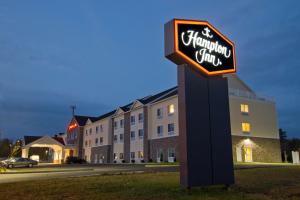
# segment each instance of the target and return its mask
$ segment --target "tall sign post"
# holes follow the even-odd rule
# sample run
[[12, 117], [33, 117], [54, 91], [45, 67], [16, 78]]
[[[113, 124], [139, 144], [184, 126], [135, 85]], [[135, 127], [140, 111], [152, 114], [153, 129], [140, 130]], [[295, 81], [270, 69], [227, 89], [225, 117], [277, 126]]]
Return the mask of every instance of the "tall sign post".
[[223, 77], [222, 74], [236, 72], [235, 55], [234, 44], [209, 23], [205, 21], [184, 20], [174, 19], [165, 24], [165, 57], [178, 65], [178, 92], [179, 114], [179, 140], [180, 178], [180, 182], [183, 187], [188, 188], [195, 186], [215, 185], [222, 184], [229, 185], [234, 183], [230, 121], [227, 77]]

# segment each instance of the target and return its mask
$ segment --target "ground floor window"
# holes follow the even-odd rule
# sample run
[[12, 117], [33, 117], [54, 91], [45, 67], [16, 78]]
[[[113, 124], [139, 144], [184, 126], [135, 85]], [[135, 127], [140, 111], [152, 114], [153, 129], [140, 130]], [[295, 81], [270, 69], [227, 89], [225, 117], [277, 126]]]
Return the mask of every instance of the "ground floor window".
[[131, 152], [130, 155], [131, 159], [135, 159], [135, 152]]
[[138, 151], [138, 157], [139, 159], [143, 159], [144, 157], [144, 156], [142, 151]]
[[124, 159], [124, 154], [122, 153], [119, 154], [120, 159]]
[[168, 148], [168, 162], [175, 162], [176, 161], [175, 156], [176, 158], [175, 152], [175, 148]]

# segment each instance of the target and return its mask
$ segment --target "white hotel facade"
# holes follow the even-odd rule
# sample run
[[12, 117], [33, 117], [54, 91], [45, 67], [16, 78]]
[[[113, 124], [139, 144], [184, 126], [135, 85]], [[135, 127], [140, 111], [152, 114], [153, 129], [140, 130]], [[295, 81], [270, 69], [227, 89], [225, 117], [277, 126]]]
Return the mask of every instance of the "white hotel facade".
[[[85, 159], [91, 163], [122, 163], [161, 162], [170, 162], [179, 161], [178, 136], [180, 134], [178, 130], [178, 105], [177, 86], [155, 95], [151, 95], [137, 100], [110, 112], [98, 117], [78, 116], [74, 116], [70, 123], [76, 122], [78, 126], [76, 130], [66, 131], [65, 141], [66, 145], [73, 148], [72, 154]], [[236, 75], [225, 75], [228, 77], [232, 143], [233, 162], [281, 162], [279, 138], [276, 109], [274, 100], [259, 96], [252, 90]], [[76, 131], [76, 142], [68, 143], [68, 138], [74, 139], [74, 135], [70, 138], [69, 134], [74, 134]]]

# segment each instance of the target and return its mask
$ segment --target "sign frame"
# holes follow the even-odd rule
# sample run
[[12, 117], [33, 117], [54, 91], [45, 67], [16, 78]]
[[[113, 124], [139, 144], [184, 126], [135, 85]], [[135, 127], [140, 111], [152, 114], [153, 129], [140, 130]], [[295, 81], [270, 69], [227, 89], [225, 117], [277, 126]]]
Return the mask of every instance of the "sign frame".
[[[182, 19], [174, 19], [170, 21], [165, 25], [165, 56], [169, 59], [171, 60], [178, 65], [187, 64], [188, 64], [194, 67], [199, 71], [206, 76], [213, 76], [230, 73], [235, 73], [236, 71], [236, 61], [235, 48], [235, 44], [226, 37], [219, 31], [207, 21], [190, 20]], [[222, 70], [214, 71], [209, 71], [199, 63], [196, 62], [179, 50], [178, 37], [179, 37], [178, 32], [178, 25], [180, 25], [181, 24], [200, 25], [204, 25], [209, 27], [211, 29], [216, 33], [232, 47], [233, 65], [233, 69]]]

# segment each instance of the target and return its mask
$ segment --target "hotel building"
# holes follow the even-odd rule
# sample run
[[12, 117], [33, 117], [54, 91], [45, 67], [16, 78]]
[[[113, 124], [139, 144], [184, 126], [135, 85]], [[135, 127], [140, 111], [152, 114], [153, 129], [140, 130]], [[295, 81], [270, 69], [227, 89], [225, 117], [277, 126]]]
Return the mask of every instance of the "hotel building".
[[[74, 116], [69, 123], [65, 136], [65, 143], [69, 149], [73, 149], [71, 153], [75, 156], [86, 159], [88, 163], [127, 163], [156, 162], [170, 162], [179, 161], [178, 136], [180, 134], [178, 130], [178, 100], [177, 87], [173, 87], [160, 93], [142, 98], [123, 106], [119, 107], [112, 111], [98, 117], [80, 116]], [[273, 99], [264, 97], [258, 95], [251, 89], [236, 75], [225, 75], [228, 79], [231, 128], [233, 161], [236, 162], [281, 162], [279, 138], [277, 121], [276, 106]]]

